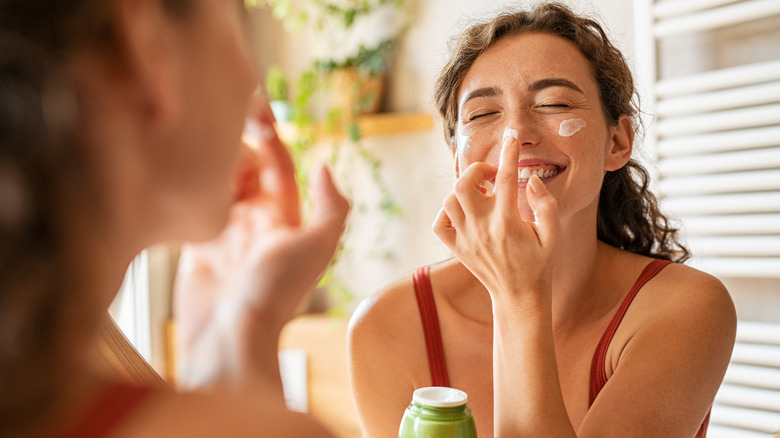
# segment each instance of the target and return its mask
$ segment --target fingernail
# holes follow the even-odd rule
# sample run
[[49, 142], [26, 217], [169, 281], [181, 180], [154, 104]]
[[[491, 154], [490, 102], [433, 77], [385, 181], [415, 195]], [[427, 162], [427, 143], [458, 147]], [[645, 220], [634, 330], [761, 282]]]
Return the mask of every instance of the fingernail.
[[251, 118], [247, 118], [245, 124], [244, 130], [242, 136], [242, 141], [253, 149], [257, 149], [259, 147], [259, 143], [261, 136], [261, 128], [259, 123]]
[[506, 139], [507, 137], [511, 137], [515, 139], [515, 140], [518, 139], [519, 135], [518, 131], [514, 129], [510, 128], [508, 128], [504, 131], [503, 138]]
[[544, 184], [541, 180], [537, 175], [531, 175], [531, 176], [528, 180], [528, 185], [535, 194], [539, 194], [545, 190]]
[[260, 135], [263, 140], [268, 141], [274, 140], [277, 137], [275, 129], [273, 125], [262, 123], [260, 125]]

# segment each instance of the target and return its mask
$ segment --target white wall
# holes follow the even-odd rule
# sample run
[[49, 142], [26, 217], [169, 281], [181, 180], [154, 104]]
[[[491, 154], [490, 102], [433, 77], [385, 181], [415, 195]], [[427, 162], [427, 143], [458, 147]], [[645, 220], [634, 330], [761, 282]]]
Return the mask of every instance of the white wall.
[[[495, 0], [407, 0], [411, 26], [402, 39], [392, 63], [392, 70], [389, 80], [389, 91], [386, 101], [386, 111], [433, 111], [432, 100], [433, 84], [448, 55], [448, 44], [451, 38], [463, 31], [469, 24], [490, 18], [499, 12], [536, 3], [532, 1], [511, 2]], [[262, 65], [278, 64], [293, 77], [297, 77], [319, 54], [317, 50], [322, 48], [315, 33], [306, 28], [290, 33], [272, 19], [267, 9], [261, 9], [252, 14], [254, 28], [253, 37]], [[633, 11], [632, 2], [628, 0], [569, 0], [564, 2], [577, 11], [596, 17], [606, 28], [615, 43], [631, 61], [633, 57]]]
[[[395, 62], [388, 99], [389, 109], [403, 111], [428, 110], [433, 112], [432, 99], [433, 85], [440, 70], [447, 58], [449, 40], [464, 30], [470, 24], [491, 18], [499, 12], [531, 4], [535, 2], [512, 2], [493, 0], [474, 1], [470, 0], [409, 0], [411, 4], [413, 25], [403, 40]], [[570, 0], [564, 2], [576, 11], [595, 16], [606, 28], [615, 43], [629, 59], [633, 59], [633, 11], [632, 2], [627, 0]]]

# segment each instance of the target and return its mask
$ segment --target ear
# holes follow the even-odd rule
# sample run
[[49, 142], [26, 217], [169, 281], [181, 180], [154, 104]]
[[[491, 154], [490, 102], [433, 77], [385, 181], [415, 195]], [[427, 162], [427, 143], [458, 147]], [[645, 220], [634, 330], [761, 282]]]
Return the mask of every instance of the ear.
[[174, 41], [171, 20], [167, 16], [160, 1], [152, 0], [118, 0], [115, 4], [115, 27], [120, 63], [126, 70], [123, 74], [128, 82], [132, 104], [139, 108], [143, 116], [153, 123], [165, 122], [177, 117], [181, 106], [177, 88], [178, 66], [173, 47]]
[[617, 125], [610, 127], [610, 139], [606, 155], [605, 166], [605, 171], [614, 171], [620, 169], [628, 162], [631, 157], [633, 146], [633, 141], [634, 133], [631, 121], [627, 115], [621, 115], [618, 121]]

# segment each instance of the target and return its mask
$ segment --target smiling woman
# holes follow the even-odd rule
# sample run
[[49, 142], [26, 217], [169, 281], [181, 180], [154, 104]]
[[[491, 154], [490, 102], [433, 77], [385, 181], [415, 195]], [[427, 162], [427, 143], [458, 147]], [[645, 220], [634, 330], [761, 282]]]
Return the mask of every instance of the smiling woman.
[[394, 437], [404, 409], [416, 387], [452, 386], [467, 392], [480, 436], [544, 437], [701, 437], [706, 433], [708, 412], [727, 365], [734, 339], [735, 313], [728, 293], [717, 279], [681, 264], [688, 256], [648, 188], [648, 173], [631, 157], [638, 113], [632, 76], [625, 61], [596, 21], [578, 16], [561, 3], [547, 2], [527, 11], [508, 12], [466, 30], [437, 82], [436, 99], [443, 121], [445, 138], [452, 147], [458, 179], [432, 227], [455, 258], [421, 269], [365, 301], [354, 315], [350, 330], [349, 356], [354, 393], [365, 435], [376, 437]]

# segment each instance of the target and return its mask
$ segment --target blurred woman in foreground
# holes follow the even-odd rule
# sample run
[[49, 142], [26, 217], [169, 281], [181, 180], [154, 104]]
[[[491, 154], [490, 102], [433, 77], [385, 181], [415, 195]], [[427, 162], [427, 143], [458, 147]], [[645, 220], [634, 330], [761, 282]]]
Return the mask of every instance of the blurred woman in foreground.
[[[251, 103], [256, 80], [244, 27], [242, 0], [0, 0], [0, 319], [0, 437], [98, 437], [328, 436], [327, 432], [306, 417], [286, 410], [278, 373], [277, 340], [281, 328], [328, 263], [340, 236], [349, 205], [335, 188], [326, 170], [314, 179], [315, 207], [310, 224], [302, 226], [292, 161], [273, 130], [271, 112]], [[179, 393], [129, 385], [108, 379], [94, 369], [99, 330], [131, 260], [141, 249], [160, 242], [209, 241], [184, 249], [177, 307], [191, 311], [178, 317], [185, 384], [201, 392]], [[241, 134], [248, 115], [259, 125], [259, 149], [241, 147]]]

